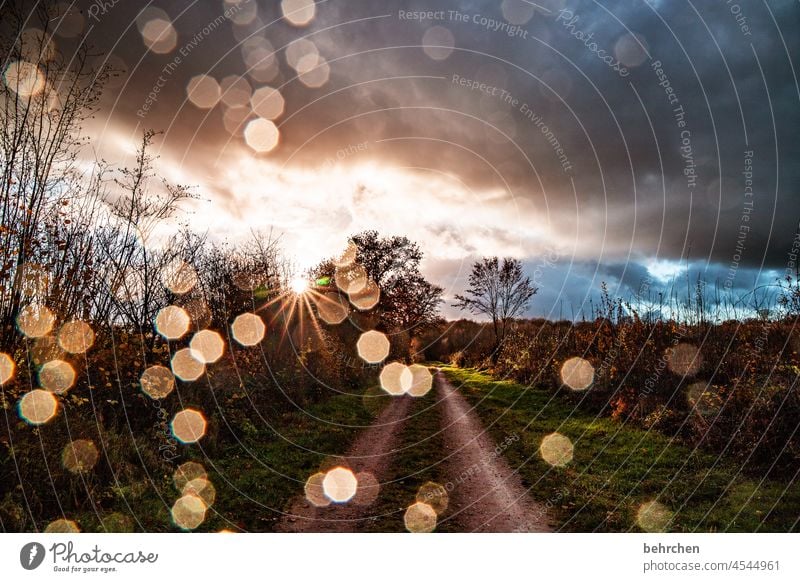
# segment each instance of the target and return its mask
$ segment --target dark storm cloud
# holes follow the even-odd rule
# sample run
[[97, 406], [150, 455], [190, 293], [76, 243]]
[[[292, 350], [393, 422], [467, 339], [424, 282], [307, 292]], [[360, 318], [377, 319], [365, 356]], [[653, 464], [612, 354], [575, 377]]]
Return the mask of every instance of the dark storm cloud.
[[[367, 2], [367, 0], [318, 2], [316, 19], [306, 28], [293, 28], [280, 20], [279, 2], [258, 2], [260, 21], [238, 30], [267, 38], [278, 51], [280, 74], [268, 84], [281, 87], [287, 109], [281, 121], [282, 145], [267, 159], [300, 167], [314, 167], [354, 144], [370, 143], [366, 157], [397, 168], [426, 168], [455, 178], [468, 193], [493, 192], [495, 206], [523, 202], [519, 220], [564, 238], [552, 244], [574, 249], [581, 267], [568, 286], [576, 302], [598, 283], [592, 268], [632, 289], [654, 261], [709, 261], [709, 269], [726, 273], [735, 262], [739, 286], [747, 269], [782, 268], [799, 219], [800, 145], [795, 135], [800, 117], [797, 77], [792, 65], [800, 52], [800, 8], [796, 2], [683, 2], [624, 0], [613, 2], [542, 0], [531, 19], [514, 28], [504, 20], [503, 3], [496, 0]], [[141, 4], [121, 0], [95, 19], [88, 19], [93, 43], [123, 58], [132, 72], [111, 116], [115, 125], [166, 128], [165, 149], [208, 175], [209, 162], [231, 138], [222, 128], [220, 111], [201, 112], [185, 102], [187, 81], [196, 74], [218, 77], [248, 72], [229, 21], [192, 46], [193, 38], [224, 12], [224, 2], [154, 2], [169, 14], [179, 34], [176, 51], [189, 50], [146, 116], [136, 116], [172, 54], [158, 55], [146, 51], [134, 21]], [[307, 36], [331, 64], [331, 79], [322, 89], [310, 90], [295, 80], [280, 49], [299, 36]], [[454, 51], [439, 61], [419, 47], [432, 26], [446, 27], [454, 39]], [[455, 228], [436, 223], [427, 228], [432, 241], [448, 240], [469, 256], [481, 252]], [[235, 184], [225, 184], [216, 193], [235, 200]], [[624, 41], [632, 31], [649, 53], [640, 55], [635, 43]], [[504, 8], [530, 10], [530, 3], [507, 1]], [[627, 65], [625, 76], [600, 57]], [[473, 81], [497, 90], [492, 94], [472, 86]], [[503, 223], [486, 225], [487, 233], [504, 228]], [[553, 269], [548, 284], [561, 288]], [[474, 212], [469, 203], [454, 214]], [[425, 18], [408, 17], [413, 12], [428, 12]], [[85, 2], [84, 14], [97, 5]], [[529, 259], [542, 249], [529, 248]]]
[[[458, 48], [441, 63], [425, 58], [417, 48], [379, 51], [353, 61], [350, 77], [360, 80], [374, 75], [438, 74], [447, 77], [443, 85], [425, 80], [373, 88], [385, 102], [439, 108], [426, 113], [416, 109], [391, 115], [398, 133], [453, 141], [496, 166], [508, 160], [521, 168], [511, 174], [512, 192], [546, 202], [566, 222], [585, 210], [608, 209], [613, 235], [622, 244], [633, 239], [637, 252], [657, 253], [661, 258], [687, 256], [726, 262], [734, 254], [743, 214], [748, 214], [749, 236], [742, 261], [752, 265], [781, 263], [800, 214], [794, 194], [798, 182], [797, 147], [794, 130], [800, 120], [797, 89], [790, 59], [797, 54], [798, 39], [788, 25], [797, 20], [798, 6], [788, 1], [771, 5], [775, 21], [786, 24], [780, 32], [765, 6], [747, 5], [736, 15], [725, 1], [697, 6], [655, 3], [652, 10], [638, 1], [603, 5], [587, 1], [565, 4], [578, 30], [594, 34], [594, 40], [609, 53], [626, 30], [640, 34], [651, 56], [622, 79], [565, 28], [565, 18], [537, 14], [524, 28], [530, 33], [526, 39], [489, 32], [474, 22], [475, 15], [503, 20], [496, 2], [440, 3], [435, 7], [467, 14], [468, 22], [455, 21], [448, 15], [443, 21], [409, 22], [386, 19], [379, 25], [379, 39], [360, 28], [349, 38], [342, 28], [335, 44], [342, 53], [419, 43], [426, 28], [437, 23], [451, 29]], [[515, 107], [449, 82], [453, 75], [492, 82], [541, 114], [570, 158], [579, 195], [578, 208], [573, 208], [565, 176], [543, 134]], [[458, 172], [479, 187], [498, 184], [488, 167], [457, 149], [417, 142], [410, 148], [397, 147], [392, 154], [413, 164], [421, 159]], [[533, 162], [542, 180], [541, 186], [516, 147], [488, 140], [484, 120], [510, 118], [516, 143]], [[562, 103], [543, 86], [554, 72], [564, 76]], [[753, 197], [746, 197], [743, 170], [752, 150]], [[369, 12], [357, 1], [339, 10], [340, 20]], [[404, 9], [430, 9], [431, 3], [405, 3]], [[678, 100], [670, 103], [663, 81], [667, 80]], [[651, 64], [660, 61], [664, 77], [659, 79]], [[674, 108], [684, 110], [679, 121]], [[680, 147], [689, 146], [684, 158]]]

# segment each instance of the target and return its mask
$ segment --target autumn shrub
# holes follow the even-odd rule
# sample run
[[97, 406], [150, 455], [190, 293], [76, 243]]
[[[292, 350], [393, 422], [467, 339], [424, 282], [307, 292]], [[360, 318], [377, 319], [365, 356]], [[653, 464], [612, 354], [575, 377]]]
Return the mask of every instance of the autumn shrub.
[[[636, 317], [605, 317], [589, 322], [570, 323], [535, 320], [514, 322], [492, 370], [497, 377], [552, 390], [575, 406], [637, 426], [657, 430], [703, 449], [739, 459], [748, 470], [789, 475], [800, 468], [800, 437], [797, 428], [800, 417], [797, 382], [800, 371], [798, 359], [800, 344], [793, 319], [730, 321], [714, 325], [704, 321], [693, 325], [667, 320], [644, 321]], [[475, 325], [452, 325], [438, 347], [443, 353], [442, 359], [459, 366], [485, 366], [487, 353], [462, 348], [470, 343], [467, 334], [477, 332]], [[585, 391], [574, 391], [562, 383], [561, 366], [573, 356], [587, 360], [595, 371], [591, 388]], [[459, 349], [445, 350], [455, 344]]]
[[463, 351], [458, 351], [453, 353], [452, 353], [448, 359], [450, 365], [458, 367], [463, 367], [466, 362], [466, 357]]

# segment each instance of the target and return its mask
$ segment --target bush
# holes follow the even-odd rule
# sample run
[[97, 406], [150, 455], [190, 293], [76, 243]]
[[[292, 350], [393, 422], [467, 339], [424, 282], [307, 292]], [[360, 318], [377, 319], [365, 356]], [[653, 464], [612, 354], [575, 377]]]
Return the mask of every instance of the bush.
[[[496, 376], [554, 391], [580, 408], [677, 437], [713, 452], [732, 455], [747, 463], [747, 468], [754, 471], [768, 470], [790, 476], [800, 468], [800, 436], [796, 430], [800, 415], [797, 381], [800, 374], [800, 345], [791, 319], [780, 321], [753, 320], [724, 322], [714, 326], [704, 321], [693, 325], [670, 321], [645, 322], [638, 318], [604, 317], [591, 322], [576, 323], [535, 320], [515, 322], [492, 369]], [[486, 330], [472, 322], [454, 322], [441, 332], [441, 339], [430, 349], [442, 360], [460, 367], [488, 367], [490, 354], [482, 336]], [[594, 369], [594, 381], [589, 391], [573, 391], [563, 386], [560, 371], [565, 360], [578, 356], [588, 361]]]

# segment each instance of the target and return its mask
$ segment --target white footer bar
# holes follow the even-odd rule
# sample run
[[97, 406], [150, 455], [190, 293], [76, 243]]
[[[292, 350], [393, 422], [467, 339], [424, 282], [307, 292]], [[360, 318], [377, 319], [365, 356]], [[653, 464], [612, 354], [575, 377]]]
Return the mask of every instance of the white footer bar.
[[85, 580], [202, 582], [206, 581], [263, 580], [331, 582], [412, 582], [418, 580], [546, 580], [553, 581], [590, 580], [736, 580], [759, 581], [800, 580], [799, 536], [788, 534], [418, 534], [89, 534], [67, 535], [45, 534], [0, 534], [0, 570], [3, 580]]

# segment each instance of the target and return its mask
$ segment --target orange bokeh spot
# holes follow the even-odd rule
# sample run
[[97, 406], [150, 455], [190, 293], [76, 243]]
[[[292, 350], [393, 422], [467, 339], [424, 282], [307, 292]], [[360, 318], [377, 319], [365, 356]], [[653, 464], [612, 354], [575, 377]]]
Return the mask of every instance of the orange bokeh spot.
[[175, 353], [172, 358], [171, 365], [174, 375], [184, 381], [190, 382], [196, 380], [202, 376], [205, 371], [205, 364], [197, 358], [201, 356], [195, 353], [191, 348], [183, 348]]
[[158, 365], [149, 367], [145, 370], [140, 378], [140, 384], [143, 392], [153, 399], [163, 399], [175, 389], [175, 378], [172, 372], [168, 368]]
[[240, 345], [248, 347], [254, 346], [261, 342], [265, 335], [266, 327], [261, 317], [253, 313], [245, 313], [236, 317], [231, 327], [231, 331], [234, 338]]
[[177, 413], [173, 419], [171, 426], [174, 437], [185, 444], [198, 442], [205, 434], [207, 426], [206, 417], [200, 412], [193, 409], [187, 409]]
[[69, 471], [73, 473], [79, 473], [91, 470], [97, 462], [99, 457], [99, 453], [93, 441], [86, 439], [80, 439], [69, 442], [62, 451], [62, 465]]
[[25, 394], [19, 402], [19, 414], [22, 419], [33, 425], [40, 425], [46, 423], [54, 417], [58, 408], [58, 401], [52, 392], [40, 389], [35, 389]]
[[62, 394], [68, 391], [74, 385], [76, 377], [75, 371], [70, 364], [62, 360], [53, 360], [45, 363], [40, 369], [39, 374], [39, 382], [44, 389], [57, 394]]

